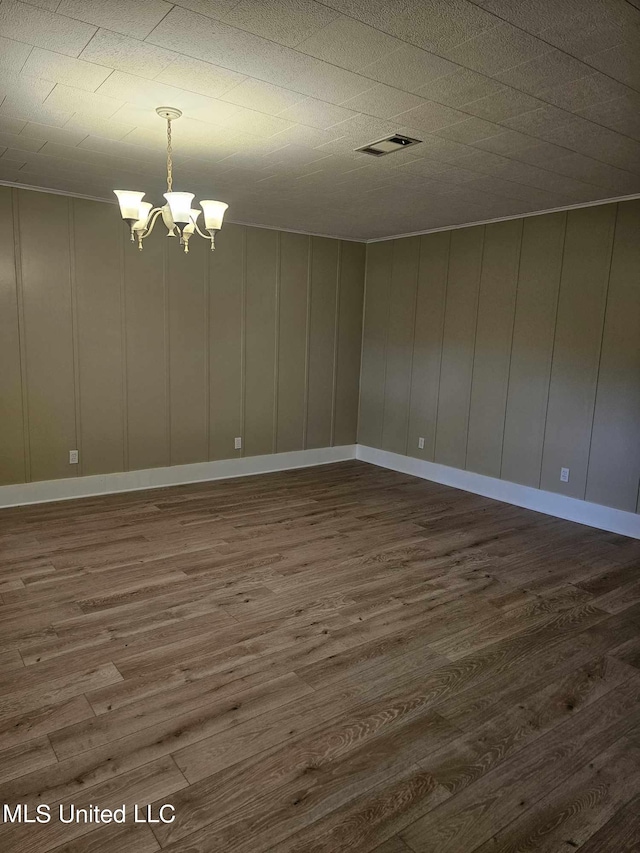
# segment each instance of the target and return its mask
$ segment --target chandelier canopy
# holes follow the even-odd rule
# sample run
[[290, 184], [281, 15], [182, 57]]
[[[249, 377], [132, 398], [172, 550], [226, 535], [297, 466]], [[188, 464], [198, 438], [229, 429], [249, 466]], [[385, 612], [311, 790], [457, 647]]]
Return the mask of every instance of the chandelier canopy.
[[[200, 236], [210, 241], [212, 252], [215, 247], [215, 236], [222, 226], [224, 214], [228, 207], [226, 203], [213, 200], [202, 200], [200, 204], [201, 210], [192, 207], [194, 193], [173, 191], [172, 148], [172, 138], [171, 123], [182, 115], [181, 110], [170, 107], [157, 107], [156, 113], [167, 122], [167, 191], [164, 195], [166, 202], [163, 206], [153, 208], [151, 203], [143, 201], [145, 193], [127, 190], [115, 190], [123, 220], [128, 223], [131, 233], [131, 241], [138, 244], [138, 248], [142, 251], [144, 239], [151, 233], [160, 214], [168, 230], [168, 236], [179, 236], [185, 252], [189, 252], [189, 240], [196, 231]], [[204, 218], [205, 234], [200, 228], [197, 221], [202, 211]]]

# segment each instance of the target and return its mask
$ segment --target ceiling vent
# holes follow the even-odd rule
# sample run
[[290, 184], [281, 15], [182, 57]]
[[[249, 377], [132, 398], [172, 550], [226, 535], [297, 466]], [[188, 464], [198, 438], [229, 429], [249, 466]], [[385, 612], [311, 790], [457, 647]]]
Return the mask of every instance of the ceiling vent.
[[420, 143], [423, 140], [420, 140], [397, 134], [354, 150], [376, 157], [387, 155]]

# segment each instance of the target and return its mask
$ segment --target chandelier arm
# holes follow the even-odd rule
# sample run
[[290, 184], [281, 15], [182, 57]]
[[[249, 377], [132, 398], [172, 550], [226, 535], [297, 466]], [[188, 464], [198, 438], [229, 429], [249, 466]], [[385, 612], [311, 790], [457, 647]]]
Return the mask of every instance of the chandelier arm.
[[151, 210], [147, 221], [147, 225], [143, 231], [139, 232], [140, 236], [140, 239], [144, 239], [150, 234], [154, 227], [159, 215], [162, 213], [162, 208], [158, 207]]
[[192, 222], [195, 227], [195, 229], [200, 236], [210, 241], [212, 240], [211, 234], [207, 234], [202, 231], [195, 220], [191, 219]]

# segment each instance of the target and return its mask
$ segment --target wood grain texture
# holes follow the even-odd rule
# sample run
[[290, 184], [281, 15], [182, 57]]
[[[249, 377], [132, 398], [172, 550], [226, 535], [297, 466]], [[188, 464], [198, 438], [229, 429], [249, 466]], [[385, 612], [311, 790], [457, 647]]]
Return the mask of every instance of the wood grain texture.
[[637, 818], [640, 778], [640, 591], [636, 591], [640, 543], [360, 463], [347, 462], [311, 469], [0, 511], [2, 602], [0, 606], [0, 801], [12, 804], [173, 803], [177, 820], [167, 826], [0, 825], [0, 848], [7, 853], [139, 853], [232, 850], [236, 853], [471, 853], [481, 851], [635, 850], [640, 840]]

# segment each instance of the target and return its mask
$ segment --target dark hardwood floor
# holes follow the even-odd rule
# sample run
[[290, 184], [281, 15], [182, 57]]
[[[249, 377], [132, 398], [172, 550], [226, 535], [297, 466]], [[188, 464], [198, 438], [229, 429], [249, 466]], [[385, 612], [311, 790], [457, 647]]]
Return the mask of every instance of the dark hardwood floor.
[[[360, 463], [350, 462], [299, 471], [0, 511], [0, 804], [49, 804], [54, 816], [50, 824], [0, 824], [2, 853], [153, 853], [354, 853], [503, 853], [519, 851], [640, 851], [640, 542], [537, 514]], [[169, 803], [177, 810], [172, 824], [63, 824], [57, 819], [58, 804], [106, 808]]]

